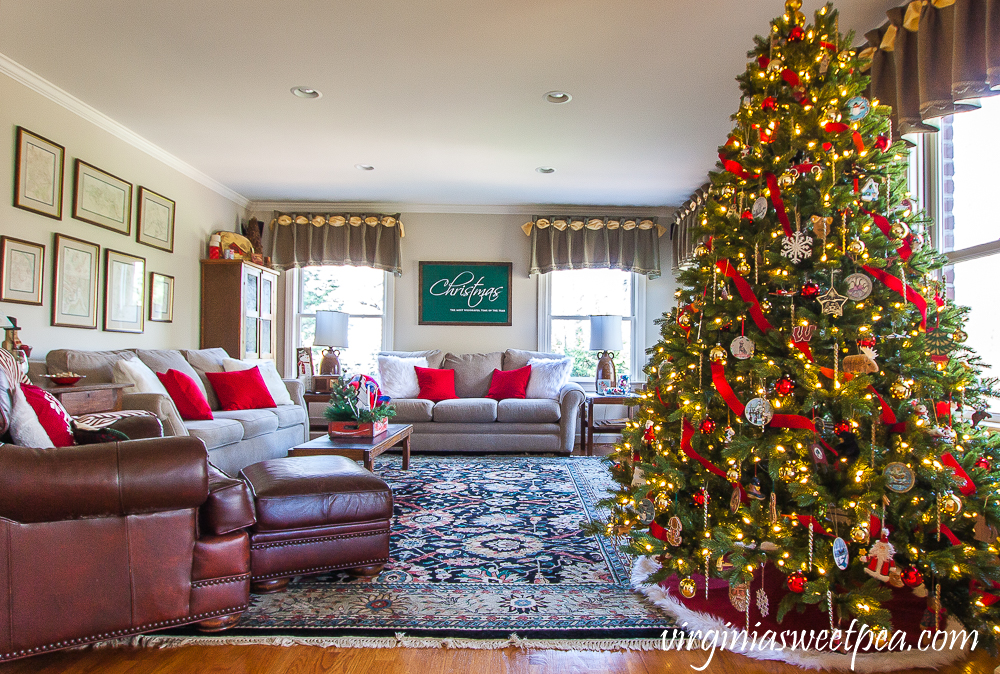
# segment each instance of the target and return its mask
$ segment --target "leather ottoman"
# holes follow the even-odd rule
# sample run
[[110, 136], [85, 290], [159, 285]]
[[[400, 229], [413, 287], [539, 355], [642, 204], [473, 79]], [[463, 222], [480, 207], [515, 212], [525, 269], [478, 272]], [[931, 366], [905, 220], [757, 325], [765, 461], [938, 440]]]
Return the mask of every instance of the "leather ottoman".
[[324, 573], [335, 570], [346, 570], [356, 575], [375, 576], [389, 559], [389, 533], [393, 507], [393, 493], [384, 481], [348, 458], [337, 456], [307, 456], [271, 459], [245, 467], [240, 474], [250, 489], [256, 513], [256, 524], [250, 528], [251, 591], [258, 594], [283, 591], [292, 576]]

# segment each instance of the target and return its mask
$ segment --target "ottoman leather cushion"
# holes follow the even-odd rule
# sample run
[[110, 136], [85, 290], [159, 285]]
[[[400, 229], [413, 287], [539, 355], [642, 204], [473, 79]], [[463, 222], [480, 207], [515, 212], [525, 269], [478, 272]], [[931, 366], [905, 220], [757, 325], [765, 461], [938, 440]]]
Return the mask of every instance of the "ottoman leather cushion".
[[393, 501], [391, 490], [385, 482], [346, 457], [334, 456], [309, 456], [271, 459], [243, 468], [241, 474], [250, 487], [255, 502], [257, 523], [250, 531], [283, 531], [348, 523], [357, 523], [378, 520], [388, 520], [392, 517]]

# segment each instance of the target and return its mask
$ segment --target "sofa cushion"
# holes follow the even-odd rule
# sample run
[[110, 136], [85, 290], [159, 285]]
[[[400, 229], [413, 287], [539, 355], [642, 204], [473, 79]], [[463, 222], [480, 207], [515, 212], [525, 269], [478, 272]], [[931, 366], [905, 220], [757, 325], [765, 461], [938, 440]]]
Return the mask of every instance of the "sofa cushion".
[[197, 384], [197, 374], [193, 377], [177, 370], [171, 369], [164, 373], [157, 372], [156, 375], [166, 389], [182, 419], [187, 420], [213, 420], [213, 414], [202, 391]]
[[494, 370], [491, 379], [490, 387], [486, 397], [501, 400], [512, 398], [519, 399], [524, 399], [530, 375], [530, 365], [525, 367], [510, 371]]
[[136, 354], [131, 350], [95, 351], [60, 349], [47, 352], [46, 363], [50, 374], [71, 371], [86, 377], [82, 384], [112, 383], [113, 379], [112, 367], [115, 361], [133, 358]]
[[501, 369], [503, 352], [490, 352], [492, 353], [446, 354], [442, 368], [455, 370], [456, 393], [460, 398], [481, 398], [486, 396], [489, 390], [493, 369]]
[[210, 371], [206, 374], [224, 410], [242, 410], [271, 408], [276, 406], [257, 367], [246, 370], [219, 373]]
[[511, 399], [500, 400], [497, 410], [497, 421], [504, 423], [554, 423], [559, 421], [561, 417], [561, 409], [559, 403], [551, 399]]
[[415, 371], [416, 367], [429, 368], [427, 357], [402, 358], [386, 355], [378, 355], [379, 382], [382, 393], [391, 398], [416, 398], [419, 393], [419, 384]]
[[433, 421], [438, 422], [449, 422], [480, 423], [493, 422], [497, 420], [497, 401], [489, 398], [461, 398], [450, 400], [445, 400], [435, 404], [433, 410]]
[[226, 372], [234, 372], [248, 370], [256, 367], [259, 371], [269, 393], [276, 406], [289, 405], [294, 404], [289, 392], [277, 370], [273, 361], [265, 360], [255, 362], [226, 358], [223, 362], [223, 366]]
[[278, 419], [278, 428], [286, 428], [298, 424], [306, 423], [306, 413], [303, 407], [294, 403], [293, 405], [283, 405], [276, 407], [266, 409], [276, 415]]
[[531, 359], [529, 362], [532, 367], [526, 393], [526, 398], [545, 398], [558, 399], [562, 389], [569, 381], [573, 363], [569, 356], [558, 360], [550, 359]]
[[115, 361], [112, 367], [112, 378], [114, 383], [131, 385], [130, 393], [154, 393], [162, 395], [169, 395], [167, 390], [157, 377], [155, 372], [139, 359], [134, 357], [129, 359], [123, 359]]
[[183, 423], [189, 434], [203, 441], [208, 450], [238, 442], [243, 439], [243, 426], [240, 422], [233, 419], [225, 419], [218, 418], [208, 421], [188, 421]]
[[277, 430], [279, 426], [278, 416], [270, 409], [247, 409], [243, 410], [221, 411], [214, 413], [216, 419], [230, 419], [238, 421], [243, 427], [243, 440], [248, 439], [271, 433]]
[[508, 349], [504, 352], [503, 359], [503, 370], [515, 370], [527, 365], [529, 360], [533, 358], [548, 360], [553, 360], [565, 358], [565, 354], [532, 351], [513, 349]]
[[442, 400], [453, 399], [458, 397], [455, 391], [455, 371], [450, 369], [437, 369], [414, 366], [419, 387], [418, 397], [436, 402]]
[[223, 361], [229, 357], [226, 351], [221, 348], [210, 348], [195, 350], [181, 350], [182, 355], [198, 373], [201, 381], [206, 391], [206, 397], [212, 410], [218, 410], [222, 407], [205, 373], [210, 372], [224, 372]]
[[424, 399], [392, 399], [391, 404], [396, 408], [396, 416], [391, 419], [395, 423], [431, 422], [433, 418], [433, 414], [434, 402]]
[[188, 362], [179, 350], [166, 349], [155, 350], [136, 349], [136, 356], [154, 372], [164, 373], [171, 369], [176, 370], [188, 376], [193, 380], [208, 401], [208, 396], [205, 384], [194, 367]]
[[380, 356], [393, 356], [401, 358], [417, 358], [419, 357], [426, 358], [428, 367], [437, 369], [442, 367], [444, 356], [443, 352], [439, 350], [426, 350], [424, 351], [382, 351], [377, 354]]

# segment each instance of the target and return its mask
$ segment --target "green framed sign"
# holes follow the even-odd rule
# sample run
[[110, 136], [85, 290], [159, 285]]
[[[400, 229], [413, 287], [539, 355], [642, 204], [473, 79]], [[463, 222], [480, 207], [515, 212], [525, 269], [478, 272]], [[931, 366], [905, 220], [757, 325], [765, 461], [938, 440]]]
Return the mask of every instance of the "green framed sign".
[[432, 325], [511, 326], [511, 295], [512, 263], [480, 262], [431, 262], [419, 261], [419, 325]]

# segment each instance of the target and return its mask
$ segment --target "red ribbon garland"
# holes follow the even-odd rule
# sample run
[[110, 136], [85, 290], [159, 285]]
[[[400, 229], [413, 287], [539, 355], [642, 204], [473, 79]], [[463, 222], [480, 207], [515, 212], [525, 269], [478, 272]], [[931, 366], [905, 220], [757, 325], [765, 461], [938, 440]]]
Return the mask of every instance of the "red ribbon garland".
[[[887, 238], [891, 238], [891, 226], [887, 218], [873, 212], [862, 209], [862, 212], [872, 217], [876, 225]], [[909, 259], [913, 252], [912, 248], [913, 236], [909, 234], [903, 239], [902, 245], [896, 250], [902, 260], [905, 261]]]
[[852, 139], [856, 149], [860, 153], [864, 151], [865, 147], [862, 136], [859, 132], [855, 131], [852, 134]]
[[726, 478], [726, 473], [699, 454], [694, 450], [691, 444], [691, 439], [694, 433], [694, 428], [685, 416], [682, 426], [681, 449], [688, 457], [696, 460], [707, 470], [712, 473], [721, 477]]
[[787, 517], [794, 518], [802, 525], [812, 529], [815, 533], [819, 533], [823, 535], [832, 537], [834, 534], [821, 525], [816, 518], [810, 515], [798, 515], [794, 516], [788, 515], [784, 515]]
[[960, 488], [961, 493], [966, 496], [969, 496], [976, 493], [976, 486], [966, 472], [951, 453], [946, 453], [942, 455], [942, 463], [954, 470], [956, 477], [963, 481], [963, 485]]
[[720, 153], [719, 157], [725, 169], [726, 170], [740, 178], [745, 179], [753, 179], [755, 176], [746, 171], [742, 165], [735, 161], [726, 158], [724, 154]]
[[649, 532], [651, 536], [659, 540], [666, 542], [667, 540], [667, 533], [665, 529], [660, 525], [654, 521], [650, 524], [649, 528]]
[[796, 72], [789, 68], [785, 68], [781, 73], [782, 78], [790, 87], [794, 87], [800, 85], [800, 78]]
[[[902, 297], [904, 294], [904, 284], [901, 280], [882, 270], [863, 265], [862, 267], [865, 271], [884, 283], [888, 287], [896, 292]], [[926, 331], [927, 315], [927, 301], [911, 286], [906, 285], [905, 299], [917, 307], [922, 317], [920, 325], [922, 329]]]
[[774, 174], [768, 171], [765, 176], [771, 199], [776, 211], [778, 219], [784, 230], [786, 236], [792, 236], [793, 233], [790, 224], [784, 204], [781, 196], [781, 192]]
[[736, 396], [731, 386], [725, 376], [725, 370], [723, 362], [719, 361], [715, 361], [711, 363], [713, 383], [723, 399], [734, 413], [741, 417], [744, 413], [745, 407]]
[[793, 346], [803, 353], [811, 363], [814, 361], [814, 357], [812, 353], [808, 342], [797, 342], [793, 341]]
[[754, 322], [761, 331], [766, 333], [774, 328], [764, 316], [758, 300], [749, 284], [742, 278], [733, 266], [728, 259], [718, 260], [716, 264], [719, 270], [726, 276], [732, 279], [741, 298], [746, 302], [751, 304], [749, 312]]

